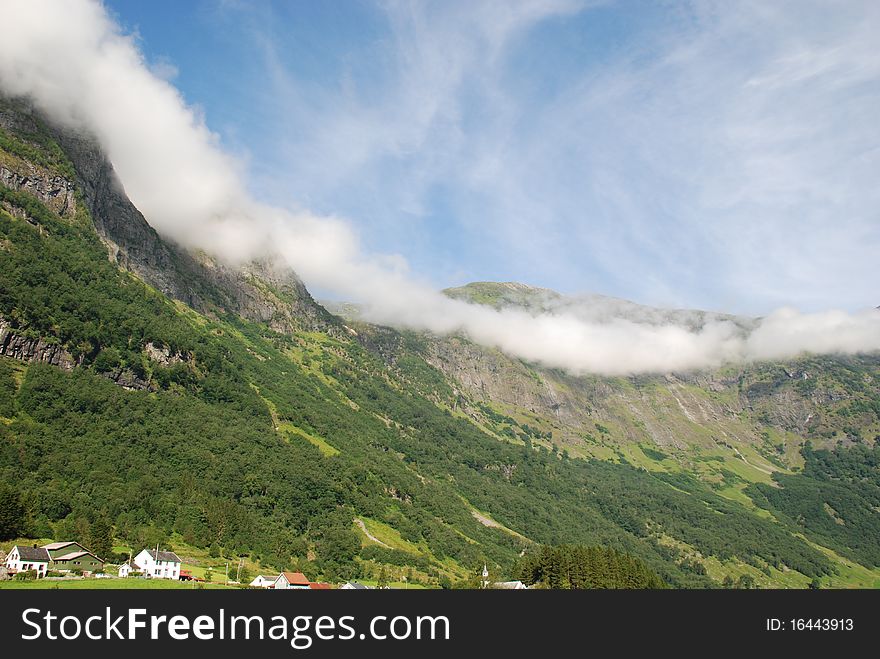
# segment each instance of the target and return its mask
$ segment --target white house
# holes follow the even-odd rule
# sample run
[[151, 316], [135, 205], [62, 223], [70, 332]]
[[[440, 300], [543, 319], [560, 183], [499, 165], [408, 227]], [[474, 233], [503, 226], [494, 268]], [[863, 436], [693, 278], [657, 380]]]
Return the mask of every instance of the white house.
[[310, 582], [306, 576], [300, 572], [282, 572], [277, 578], [274, 583], [274, 589], [278, 590], [285, 589], [310, 589]]
[[22, 572], [32, 570], [36, 572], [38, 578], [46, 576], [51, 559], [49, 552], [44, 548], [35, 546], [31, 547], [15, 545], [6, 558], [5, 564], [10, 573]]
[[[181, 559], [173, 552], [169, 552], [144, 549], [132, 560], [133, 564], [132, 568], [137, 568], [146, 576], [150, 578], [160, 578], [178, 580], [180, 576]], [[120, 568], [120, 575], [121, 577], [122, 568]]]
[[133, 573], [139, 573], [140, 571], [138, 567], [132, 564], [132, 562], [126, 562], [119, 566], [118, 575], [121, 578], [125, 578], [129, 577]]
[[249, 584], [250, 587], [263, 588], [273, 588], [276, 580], [277, 580], [279, 575], [258, 575]]
[[518, 581], [495, 582], [493, 585], [493, 588], [498, 589], [529, 589], [522, 581], [516, 580]]
[[343, 590], [354, 589], [371, 589], [371, 587], [365, 585], [358, 582], [347, 582], [339, 588]]

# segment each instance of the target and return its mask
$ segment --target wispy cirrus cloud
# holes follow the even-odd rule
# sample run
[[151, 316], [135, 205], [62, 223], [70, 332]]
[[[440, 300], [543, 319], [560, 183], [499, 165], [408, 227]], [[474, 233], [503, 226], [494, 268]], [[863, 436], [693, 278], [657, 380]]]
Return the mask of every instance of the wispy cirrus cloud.
[[[263, 30], [258, 30], [286, 117], [270, 127], [280, 146], [268, 161], [278, 187], [321, 208], [353, 217], [375, 242], [410, 252], [414, 262], [443, 271], [430, 254], [437, 249], [455, 265], [436, 276], [443, 284], [454, 271], [479, 276], [494, 272], [572, 290], [594, 289], [650, 302], [765, 312], [779, 305], [861, 307], [877, 301], [877, 280], [869, 263], [880, 244], [880, 187], [875, 184], [880, 158], [880, 124], [873, 118], [880, 99], [880, 50], [873, 44], [880, 29], [880, 8], [875, 2], [719, 2], [698, 0], [667, 5], [642, 22], [630, 3], [533, 2], [519, 3], [382, 3], [387, 29], [366, 51], [372, 64], [359, 63], [316, 92], [299, 78], [296, 64], [285, 60]], [[449, 232], [461, 237], [463, 245], [449, 249]]]
[[[509, 261], [527, 259], [543, 273], [572, 267], [617, 272], [621, 285], [637, 283], [646, 291], [678, 291], [677, 280], [687, 281], [690, 294], [738, 283], [747, 299], [797, 298], [799, 276], [819, 301], [852, 271], [850, 299], [871, 288], [874, 269], [859, 261], [876, 247], [875, 189], [862, 190], [877, 170], [876, 127], [865, 120], [876, 95], [876, 64], [864, 30], [875, 17], [835, 16], [818, 43], [807, 30], [796, 39], [767, 39], [782, 19], [761, 5], [737, 5], [737, 12], [707, 4], [646, 49], [628, 46], [608, 62], [571, 81], [569, 71], [553, 86], [540, 75], [530, 81], [510, 81], [506, 67], [533, 31], [553, 20], [573, 20], [579, 5], [544, 3], [460, 5], [386, 4], [392, 26], [385, 87], [368, 92], [351, 83], [288, 107], [298, 119], [306, 160], [283, 171], [311, 191], [321, 212], [341, 187], [365, 177], [368, 187], [350, 194], [356, 206], [375, 195], [375, 210], [402, 208], [415, 218], [436, 214], [436, 204], [445, 204], [457, 246], [463, 232], [485, 243], [494, 242]], [[880, 350], [880, 311], [803, 313], [785, 308], [747, 326], [712, 316], [697, 325], [657, 319], [650, 314], [598, 317], [565, 308], [539, 314], [471, 305], [444, 297], [399, 254], [363, 245], [355, 223], [334, 215], [273, 205], [254, 197], [243, 181], [246, 170], [171, 83], [151, 70], [138, 46], [95, 0], [0, 0], [0, 13], [16, 27], [0, 40], [0, 91], [29, 98], [55, 121], [92, 133], [106, 150], [131, 198], [160, 233], [236, 263], [267, 254], [281, 256], [311, 285], [364, 304], [367, 319], [441, 333], [459, 332], [515, 356], [572, 371], [615, 374], [707, 368], [731, 361], [786, 358], [805, 351], [849, 353]], [[545, 84], [547, 102], [528, 107], [517, 102], [519, 85]], [[274, 71], [292, 104], [303, 84], [278, 61]], [[724, 58], [755, 57], [759, 60], [736, 69]]]

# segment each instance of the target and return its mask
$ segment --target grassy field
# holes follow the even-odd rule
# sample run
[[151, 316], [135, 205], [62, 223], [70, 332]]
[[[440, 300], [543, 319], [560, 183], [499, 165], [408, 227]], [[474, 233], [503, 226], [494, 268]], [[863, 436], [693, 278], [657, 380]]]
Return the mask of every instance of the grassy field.
[[[224, 582], [227, 562], [229, 567], [229, 577], [234, 580], [237, 572], [239, 557], [233, 556], [211, 556], [208, 549], [195, 547], [184, 542], [178, 534], [172, 534], [167, 545], [162, 548], [176, 552], [182, 560], [182, 569], [190, 571], [194, 577], [205, 578], [207, 570], [211, 570], [214, 584]], [[263, 565], [246, 556], [243, 562], [248, 582], [258, 574], [278, 574], [279, 570], [273, 567]], [[137, 549], [125, 546], [114, 547], [116, 553], [126, 553], [130, 551], [137, 553]], [[115, 566], [112, 571], [115, 575]]]
[[318, 448], [324, 456], [331, 457], [340, 453], [340, 451], [331, 445], [324, 439], [315, 435], [308, 433], [289, 422], [281, 422], [278, 427], [279, 432], [285, 433], [288, 437], [292, 436], [301, 438], [307, 440]]
[[[415, 554], [428, 553], [427, 547], [421, 547], [404, 539], [397, 530], [382, 522], [363, 516], [360, 518], [371, 535], [383, 543], [388, 547]], [[374, 543], [366, 537], [356, 523], [352, 528], [361, 536], [363, 545], [372, 544]]]
[[114, 578], [104, 579], [84, 578], [64, 580], [42, 579], [31, 581], [0, 581], [0, 589], [20, 590], [41, 589], [64, 589], [85, 590], [89, 589], [104, 590], [155, 589], [183, 589], [190, 590], [202, 588], [211, 589], [229, 589], [234, 587], [216, 583], [198, 584], [194, 582], [183, 582], [164, 579]]
[[[392, 589], [413, 590], [418, 590], [431, 589], [431, 587], [417, 583], [410, 583], [403, 581], [389, 581], [387, 585]], [[367, 579], [358, 579], [357, 581], [362, 584], [376, 588], [378, 581]]]

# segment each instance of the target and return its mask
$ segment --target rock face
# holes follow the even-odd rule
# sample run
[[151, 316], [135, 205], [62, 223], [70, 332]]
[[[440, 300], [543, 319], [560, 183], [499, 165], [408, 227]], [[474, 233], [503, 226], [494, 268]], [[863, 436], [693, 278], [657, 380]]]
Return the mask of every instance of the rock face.
[[123, 388], [130, 391], [156, 391], [157, 389], [152, 383], [139, 377], [131, 369], [120, 369], [113, 371], [101, 374]]
[[[66, 371], [72, 370], [77, 363], [73, 356], [57, 343], [41, 337], [35, 338], [25, 336], [16, 332], [9, 323], [0, 316], [0, 355], [30, 363], [43, 363], [58, 367]], [[135, 374], [131, 369], [121, 368], [101, 374], [127, 390], [153, 391], [157, 388], [151, 383]], [[150, 342], [147, 346], [147, 352], [150, 357], [165, 365], [183, 361], [180, 355], [172, 354], [167, 348], [155, 347]]]
[[273, 261], [252, 263], [240, 269], [229, 267], [202, 253], [189, 251], [159, 236], [128, 198], [112, 166], [91, 137], [73, 132], [56, 130], [54, 136], [72, 161], [77, 173], [77, 182], [97, 231], [108, 247], [111, 259], [165, 294], [203, 313], [233, 313], [252, 321], [265, 322], [278, 331], [287, 332], [297, 329], [319, 329], [334, 325], [334, 318], [315, 302], [295, 273]]
[[0, 355], [6, 356], [28, 362], [41, 362], [53, 365], [68, 371], [75, 367], [75, 361], [72, 356], [57, 343], [50, 342], [43, 338], [31, 338], [16, 333], [9, 322], [0, 317]]
[[74, 216], [76, 211], [76, 204], [74, 183], [61, 176], [52, 174], [46, 170], [31, 163], [24, 163], [24, 167], [15, 167], [11, 163], [4, 165], [0, 163], [0, 183], [8, 188], [29, 193], [41, 200], [48, 207], [60, 216], [69, 218]]
[[147, 342], [143, 350], [149, 358], [163, 367], [167, 367], [176, 364], [186, 363], [190, 357], [181, 353], [174, 352], [169, 348], [161, 344], [157, 345], [152, 342]]
[[173, 254], [126, 196], [111, 164], [89, 137], [69, 131], [57, 131], [54, 135], [72, 162], [77, 174], [77, 183], [98, 233], [107, 245], [112, 259], [164, 293], [185, 301], [190, 295], [178, 272]]
[[[463, 337], [424, 336], [419, 348], [420, 355], [451, 382], [461, 409], [477, 420], [488, 421], [483, 404], [545, 430], [552, 430], [553, 441], [588, 454], [599, 454], [613, 444], [632, 443], [670, 449], [698, 448], [707, 451], [751, 445], [776, 456], [779, 445], [809, 439], [819, 446], [829, 446], [841, 441], [870, 440], [876, 433], [871, 401], [877, 399], [880, 382], [880, 355], [810, 358], [776, 364], [750, 364], [713, 371], [623, 377], [575, 376], [559, 370], [525, 363], [494, 349], [472, 343]], [[392, 348], [388, 355], [377, 349], [392, 366], [399, 358]], [[386, 353], [393, 343], [383, 343]], [[841, 426], [841, 417], [850, 420]], [[468, 401], [478, 402], [469, 408]]]

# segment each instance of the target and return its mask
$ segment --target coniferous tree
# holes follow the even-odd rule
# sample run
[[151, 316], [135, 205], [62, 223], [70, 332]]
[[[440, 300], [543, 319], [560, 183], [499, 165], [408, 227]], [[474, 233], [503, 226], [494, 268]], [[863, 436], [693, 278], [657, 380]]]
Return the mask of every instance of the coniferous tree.
[[113, 552], [113, 531], [112, 526], [106, 516], [101, 515], [90, 525], [87, 548], [100, 558], [107, 561]]
[[7, 540], [19, 537], [24, 531], [26, 520], [26, 510], [21, 502], [19, 493], [12, 488], [4, 484], [0, 483], [0, 540]]
[[535, 584], [552, 589], [636, 588], [666, 588], [664, 581], [642, 562], [632, 556], [601, 547], [588, 547], [577, 545], [544, 546], [537, 553], [525, 556], [521, 562], [519, 570], [520, 579], [529, 584]]

